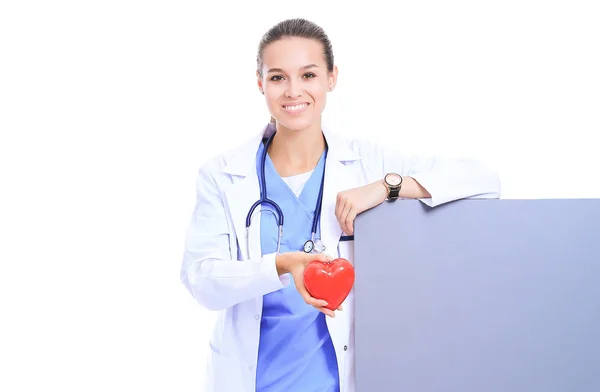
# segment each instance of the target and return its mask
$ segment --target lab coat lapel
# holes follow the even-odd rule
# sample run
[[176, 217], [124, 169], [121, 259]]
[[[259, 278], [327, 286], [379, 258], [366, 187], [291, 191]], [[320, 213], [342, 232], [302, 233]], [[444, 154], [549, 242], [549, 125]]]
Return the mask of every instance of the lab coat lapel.
[[321, 232], [322, 240], [326, 248], [325, 252], [331, 256], [337, 257], [337, 252], [338, 244], [342, 231], [339, 223], [335, 215], [335, 212], [338, 193], [358, 186], [358, 180], [350, 167], [346, 166], [346, 162], [354, 161], [359, 159], [358, 155], [348, 148], [344, 140], [324, 129], [323, 131], [327, 141], [329, 148], [325, 172], [325, 178], [324, 193], [321, 220]]
[[348, 172], [343, 164], [336, 160], [328, 157], [325, 172], [325, 181], [323, 193], [323, 202], [321, 216], [321, 232], [322, 240], [326, 248], [325, 252], [331, 256], [336, 257], [338, 244], [342, 231], [335, 215], [336, 202], [338, 193], [348, 188], [346, 187], [349, 179]]
[[[251, 207], [260, 197], [259, 184], [257, 176], [250, 175], [242, 178], [237, 177], [234, 184], [226, 193], [227, 204], [231, 213], [233, 223], [238, 242], [238, 248], [243, 260], [248, 259], [248, 245], [250, 248], [250, 253], [251, 257], [260, 257], [260, 221], [259, 217], [260, 207], [255, 208], [252, 218], [252, 224], [249, 231], [250, 242], [246, 242], [246, 217]], [[253, 160], [250, 165], [255, 163]]]
[[[353, 163], [361, 158], [349, 148], [345, 140], [323, 129], [329, 148], [325, 176], [324, 194], [321, 221], [322, 239], [326, 248], [325, 252], [333, 257], [338, 257], [338, 246], [342, 231], [339, 223], [335, 215], [335, 211], [338, 193], [362, 185], [361, 181], [362, 177], [356, 170], [357, 166]], [[352, 320], [352, 309], [347, 309], [338, 313], [335, 318], [326, 317], [327, 326], [335, 348], [338, 361], [347, 370], [342, 356], [342, 347], [349, 345], [349, 336]], [[354, 305], [350, 302], [350, 308]], [[345, 385], [341, 386], [345, 391]], [[353, 264], [353, 260], [348, 260]]]
[[246, 217], [252, 206], [260, 197], [260, 189], [258, 177], [256, 173], [256, 155], [261, 141], [264, 135], [269, 133], [269, 127], [239, 149], [234, 152], [232, 158], [225, 167], [224, 171], [230, 175], [232, 179], [232, 186], [225, 191], [225, 197], [232, 219], [235, 231], [238, 241], [238, 248], [242, 259], [248, 259], [248, 246], [250, 249], [250, 256], [253, 258], [261, 258], [260, 225], [260, 206], [255, 209], [252, 218], [252, 222], [249, 233], [250, 241], [247, 246], [246, 237]]

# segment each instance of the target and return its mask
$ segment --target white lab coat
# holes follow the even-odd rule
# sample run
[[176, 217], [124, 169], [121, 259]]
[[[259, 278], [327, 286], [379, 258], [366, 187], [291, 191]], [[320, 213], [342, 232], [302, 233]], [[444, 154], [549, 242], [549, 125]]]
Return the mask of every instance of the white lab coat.
[[[201, 306], [219, 313], [209, 344], [209, 356], [205, 375], [207, 392], [254, 392], [261, 319], [263, 295], [278, 290], [291, 282], [285, 277], [279, 277], [276, 271], [275, 254], [261, 256], [259, 215], [254, 215], [250, 235], [250, 256], [248, 260], [245, 236], [245, 218], [252, 204], [259, 199], [259, 183], [256, 171], [256, 153], [263, 135], [268, 136], [273, 128], [269, 125], [247, 143], [212, 159], [199, 170], [197, 181], [197, 201], [187, 235], [180, 279]], [[462, 198], [498, 198], [500, 194], [499, 178], [495, 172], [473, 160], [411, 156], [364, 141], [348, 140], [323, 128], [329, 148], [327, 157], [321, 223], [322, 240], [331, 256], [345, 258], [353, 262], [353, 242], [339, 242], [342, 231], [335, 217], [336, 196], [339, 192], [381, 180], [388, 171], [414, 177], [433, 197], [421, 201], [431, 207]], [[354, 292], [352, 291], [343, 304], [343, 311], [338, 311], [335, 318], [326, 318], [336, 353], [340, 377], [341, 392], [354, 392]]]

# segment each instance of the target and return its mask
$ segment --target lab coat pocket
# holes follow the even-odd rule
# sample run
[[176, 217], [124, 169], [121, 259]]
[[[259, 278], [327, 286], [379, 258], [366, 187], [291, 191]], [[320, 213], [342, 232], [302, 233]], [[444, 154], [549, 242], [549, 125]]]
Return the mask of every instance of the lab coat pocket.
[[354, 264], [354, 236], [342, 236], [339, 241], [338, 246], [338, 252], [339, 256], [337, 257], [343, 258], [347, 260], [352, 264]]
[[208, 371], [205, 387], [205, 392], [243, 391], [247, 390], [242, 383], [243, 378], [240, 369], [239, 362], [233, 358], [222, 355], [215, 352], [211, 349], [209, 358]]

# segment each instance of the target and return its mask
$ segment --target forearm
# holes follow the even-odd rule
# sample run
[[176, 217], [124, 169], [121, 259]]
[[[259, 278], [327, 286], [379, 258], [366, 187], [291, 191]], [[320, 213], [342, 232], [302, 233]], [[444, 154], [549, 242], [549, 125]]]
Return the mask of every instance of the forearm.
[[403, 198], [409, 198], [413, 199], [424, 198], [430, 198], [431, 196], [429, 192], [420, 184], [413, 177], [407, 176], [403, 176], [403, 179], [400, 192], [399, 191], [399, 196]]
[[211, 259], [191, 261], [184, 258], [181, 276], [182, 281], [200, 305], [210, 310], [222, 310], [244, 301], [278, 290], [288, 284], [289, 280], [283, 279], [276, 271], [276, 254], [268, 254], [259, 259], [242, 261], [232, 260]]

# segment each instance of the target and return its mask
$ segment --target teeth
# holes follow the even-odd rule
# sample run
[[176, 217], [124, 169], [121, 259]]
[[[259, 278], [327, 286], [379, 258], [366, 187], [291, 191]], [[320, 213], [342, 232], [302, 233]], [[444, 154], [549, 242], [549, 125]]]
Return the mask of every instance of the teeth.
[[302, 109], [308, 105], [306, 104], [297, 104], [299, 105], [288, 106], [284, 106], [285, 109], [289, 111], [297, 111]]

